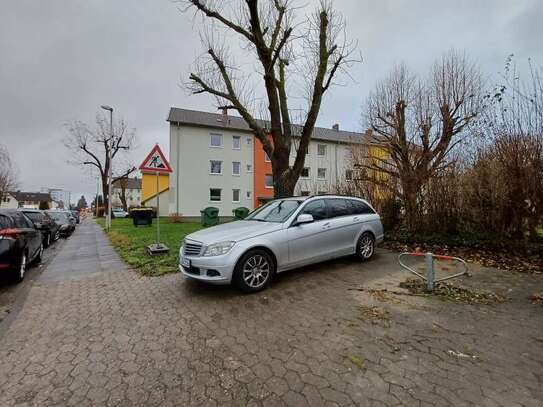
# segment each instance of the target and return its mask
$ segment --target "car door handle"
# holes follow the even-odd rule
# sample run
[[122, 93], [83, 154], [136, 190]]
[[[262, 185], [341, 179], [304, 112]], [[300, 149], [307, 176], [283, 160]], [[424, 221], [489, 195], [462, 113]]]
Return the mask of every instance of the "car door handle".
[[354, 217], [353, 220], [353, 222], [356, 222], [360, 220], [360, 218], [358, 217]]
[[330, 222], [326, 222], [326, 223], [322, 225], [322, 229], [326, 229], [330, 228]]

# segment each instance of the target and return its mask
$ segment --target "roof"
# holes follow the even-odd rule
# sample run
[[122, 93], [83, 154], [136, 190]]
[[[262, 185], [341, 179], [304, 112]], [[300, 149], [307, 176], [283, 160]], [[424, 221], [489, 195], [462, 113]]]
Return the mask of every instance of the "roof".
[[23, 202], [27, 201], [36, 202], [52, 202], [52, 197], [49, 193], [26, 192], [17, 191], [15, 192], [9, 192], [9, 194], [13, 196], [18, 202]]
[[[125, 189], [141, 189], [141, 179], [139, 178], [126, 178], [128, 179], [124, 179], [125, 182], [126, 180]], [[121, 182], [122, 180], [117, 180], [113, 182], [113, 187], [116, 188], [121, 188]]]
[[[183, 125], [192, 125], [190, 126], [235, 130], [253, 133], [245, 120], [238, 116], [227, 115], [225, 124], [225, 116], [221, 113], [214, 113], [171, 107], [167, 120], [168, 122]], [[368, 133], [362, 133], [338, 130], [332, 128], [314, 127], [313, 139], [336, 142], [351, 143], [361, 143], [370, 141]], [[293, 134], [298, 135], [301, 131], [302, 125], [293, 125]], [[265, 127], [269, 127], [269, 121], [259, 120], [257, 121]]]

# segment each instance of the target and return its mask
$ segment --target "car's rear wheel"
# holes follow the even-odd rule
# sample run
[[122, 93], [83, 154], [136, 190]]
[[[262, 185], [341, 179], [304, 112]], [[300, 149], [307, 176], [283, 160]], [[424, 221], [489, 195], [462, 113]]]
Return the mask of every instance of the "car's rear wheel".
[[369, 232], [364, 232], [360, 237], [357, 244], [357, 248], [356, 253], [359, 259], [363, 261], [369, 260], [373, 255], [375, 251], [375, 240], [373, 235]]
[[275, 265], [273, 259], [266, 251], [257, 249], [247, 252], [237, 263], [234, 275], [234, 281], [238, 288], [245, 292], [256, 292], [265, 288], [269, 283], [275, 272]]
[[34, 263], [39, 264], [37, 263], [41, 263], [43, 255], [44, 248], [43, 244], [41, 244], [37, 254], [34, 260]]
[[27, 258], [26, 253], [23, 253], [20, 258], [18, 266], [15, 271], [14, 276], [16, 282], [20, 282], [23, 281], [26, 270], [27, 264]]
[[46, 235], [45, 239], [44, 240], [44, 247], [46, 248], [50, 246], [51, 242], [51, 234], [49, 231]]

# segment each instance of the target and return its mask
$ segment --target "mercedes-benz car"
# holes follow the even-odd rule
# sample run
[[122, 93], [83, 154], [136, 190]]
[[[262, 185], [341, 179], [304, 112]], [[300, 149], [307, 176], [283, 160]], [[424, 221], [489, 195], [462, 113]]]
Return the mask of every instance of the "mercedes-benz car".
[[319, 262], [354, 254], [362, 261], [368, 261], [373, 255], [376, 247], [383, 239], [383, 229], [380, 218], [373, 207], [367, 201], [358, 198], [333, 195], [326, 196], [298, 197], [274, 200], [258, 208], [243, 220], [223, 224], [195, 232], [186, 236], [181, 246], [179, 256], [180, 261], [179, 268], [186, 277], [216, 284], [225, 284], [234, 283], [244, 292], [254, 292], [265, 288], [276, 273]]

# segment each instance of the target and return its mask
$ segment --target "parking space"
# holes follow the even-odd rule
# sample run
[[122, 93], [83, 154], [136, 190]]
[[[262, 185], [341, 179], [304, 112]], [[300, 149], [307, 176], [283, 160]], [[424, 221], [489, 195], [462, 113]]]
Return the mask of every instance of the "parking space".
[[506, 274], [492, 270], [476, 270], [467, 284], [504, 293], [510, 300], [492, 305], [470, 305], [405, 294], [397, 286], [407, 276], [397, 267], [396, 254], [380, 250], [372, 261], [362, 264], [349, 258], [283, 274], [265, 291], [252, 295], [242, 295], [233, 288], [208, 286], [184, 280], [178, 273], [158, 278], [145, 278], [127, 269], [110, 246], [102, 231], [92, 222], [82, 224], [46, 268], [29, 287], [29, 294], [7, 329], [0, 330], [0, 406], [25, 405], [123, 405], [222, 405], [355, 406], [430, 405], [470, 405], [539, 406], [543, 401], [543, 318], [540, 305], [531, 304], [526, 297], [542, 283], [541, 276]]

